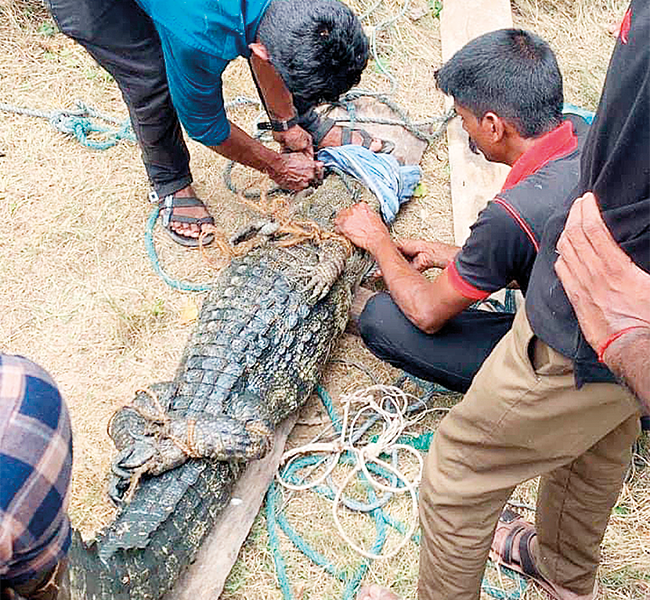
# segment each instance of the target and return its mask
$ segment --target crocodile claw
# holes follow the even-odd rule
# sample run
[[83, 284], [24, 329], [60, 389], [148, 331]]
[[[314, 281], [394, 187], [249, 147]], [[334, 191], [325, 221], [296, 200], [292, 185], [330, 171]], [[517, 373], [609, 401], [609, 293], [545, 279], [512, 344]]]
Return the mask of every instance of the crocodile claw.
[[317, 302], [326, 296], [334, 283], [339, 277], [344, 270], [347, 258], [347, 254], [345, 248], [341, 245], [337, 243], [329, 243], [323, 247], [321, 255], [323, 257], [315, 267], [308, 269], [308, 273], [310, 278], [305, 287], [305, 291], [310, 293], [310, 302]]
[[136, 440], [134, 444], [129, 448], [119, 453], [115, 461], [114, 466], [128, 471], [132, 471], [146, 467], [147, 463], [152, 461], [158, 452], [154, 445], [154, 440], [143, 436], [141, 439]]
[[135, 475], [147, 470], [147, 464], [153, 462], [157, 454], [156, 448], [150, 443], [144, 435], [141, 439], [136, 440], [134, 444], [120, 451], [111, 464], [112, 477], [109, 483], [109, 488], [108, 493], [112, 501], [117, 504], [122, 502], [126, 493], [131, 485], [132, 480]]

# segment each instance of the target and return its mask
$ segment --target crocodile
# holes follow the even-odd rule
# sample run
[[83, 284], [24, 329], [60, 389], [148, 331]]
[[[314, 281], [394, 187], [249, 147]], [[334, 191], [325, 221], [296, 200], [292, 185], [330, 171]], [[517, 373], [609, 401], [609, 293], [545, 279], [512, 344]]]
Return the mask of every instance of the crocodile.
[[[232, 261], [216, 278], [203, 302], [195, 328], [187, 344], [173, 382], [152, 385], [148, 391], [139, 391], [131, 405], [116, 412], [108, 430], [119, 452], [114, 462], [113, 495], [123, 500], [114, 520], [86, 543], [75, 531], [70, 554], [70, 573], [73, 598], [87, 600], [158, 600], [171, 588], [181, 572], [193, 559], [219, 513], [229, 504], [233, 486], [250, 460], [261, 457], [269, 450], [275, 426], [307, 400], [318, 381], [333, 346], [347, 324], [353, 292], [372, 263], [368, 254], [332, 237], [317, 242], [306, 240], [286, 248], [281, 228], [271, 227], [264, 243]], [[331, 232], [335, 215], [341, 209], [363, 199], [378, 209], [377, 200], [364, 186], [331, 174], [313, 194], [295, 205], [294, 219], [306, 219]]]

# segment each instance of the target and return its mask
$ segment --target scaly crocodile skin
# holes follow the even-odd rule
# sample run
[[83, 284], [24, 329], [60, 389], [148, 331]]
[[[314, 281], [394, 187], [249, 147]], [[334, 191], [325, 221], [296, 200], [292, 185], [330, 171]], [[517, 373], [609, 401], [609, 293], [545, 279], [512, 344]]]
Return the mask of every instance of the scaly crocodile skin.
[[[204, 301], [196, 327], [188, 343], [173, 383], [154, 386], [161, 407], [171, 421], [167, 425], [146, 423], [140, 413], [161, 411], [142, 393], [133, 402], [142, 410], [122, 409], [111, 424], [111, 433], [122, 456], [144, 446], [148, 452], [155, 446], [150, 471], [159, 475], [142, 477], [130, 502], [122, 506], [115, 520], [86, 545], [76, 534], [70, 556], [73, 597], [82, 600], [157, 600], [172, 587], [180, 572], [191, 562], [218, 515], [230, 501], [232, 489], [247, 460], [261, 456], [269, 449], [274, 426], [304, 403], [318, 381], [332, 347], [346, 326], [353, 290], [370, 263], [367, 254], [357, 250], [346, 260], [343, 272], [322, 299], [316, 301], [306, 285], [313, 273], [323, 269], [319, 248], [309, 242], [285, 249], [270, 242], [235, 260], [219, 276]], [[376, 204], [368, 191], [354, 184], [361, 197], [354, 197], [338, 177], [331, 176], [304, 204], [300, 217], [311, 219], [329, 229], [338, 210], [360, 199]], [[192, 447], [205, 458], [187, 458], [176, 443], [154, 437], [165, 428], [179, 426], [174, 435], [182, 437], [190, 420], [193, 424]], [[329, 240], [327, 253], [335, 264], [340, 259]]]

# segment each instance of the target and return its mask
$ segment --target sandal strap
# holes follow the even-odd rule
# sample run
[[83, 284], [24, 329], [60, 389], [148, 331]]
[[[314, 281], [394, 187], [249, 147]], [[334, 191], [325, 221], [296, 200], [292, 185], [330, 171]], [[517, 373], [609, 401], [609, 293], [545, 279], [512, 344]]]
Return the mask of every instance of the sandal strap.
[[366, 130], [345, 126], [341, 126], [342, 131], [341, 138], [341, 145], [347, 145], [352, 143], [352, 137], [354, 133], [359, 134], [362, 139], [362, 143], [360, 145], [369, 150], [374, 138]]
[[308, 128], [312, 138], [313, 144], [315, 148], [319, 147], [323, 139], [336, 124], [335, 120], [331, 118], [319, 115], [317, 124], [313, 127]]
[[512, 527], [505, 540], [502, 554], [503, 564], [507, 566], [514, 563], [512, 551], [516, 540], [518, 538], [517, 544], [519, 553], [519, 559], [518, 563], [524, 574], [538, 579], [540, 576], [533, 559], [531, 547], [531, 543], [537, 534], [534, 530], [529, 528], [524, 525], [517, 524]]
[[510, 509], [511, 508], [505, 507], [500, 516], [499, 521], [505, 523], [509, 523], [522, 518], [520, 514]]
[[502, 556], [504, 563], [508, 564], [513, 562], [512, 557], [512, 551], [516, 536], [526, 529], [523, 525], [515, 525], [508, 533], [504, 542], [504, 546]]
[[206, 208], [206, 207], [203, 201], [196, 197], [178, 197], [172, 194], [164, 197], [160, 202], [162, 205], [164, 202], [164, 207], [173, 209], [179, 207], [201, 207]]
[[528, 575], [537, 578], [541, 577], [534, 563], [530, 544], [537, 534], [534, 530], [529, 529], [521, 535], [519, 542], [519, 546], [520, 564], [524, 572]]
[[[207, 224], [214, 225], [214, 218], [210, 216], [206, 217], [199, 218], [188, 216], [180, 215], [176, 215], [170, 214], [167, 223], [172, 220], [179, 223], [187, 223], [200, 225]], [[165, 219], [167, 215], [162, 218]]]
[[168, 227], [171, 221], [182, 223], [196, 224], [200, 226], [204, 224], [214, 224], [214, 218], [211, 216], [202, 217], [200, 218], [182, 215], [175, 215], [175, 208], [192, 207], [201, 207], [208, 211], [203, 201], [195, 197], [177, 197], [172, 194], [163, 198], [159, 203], [163, 226]]

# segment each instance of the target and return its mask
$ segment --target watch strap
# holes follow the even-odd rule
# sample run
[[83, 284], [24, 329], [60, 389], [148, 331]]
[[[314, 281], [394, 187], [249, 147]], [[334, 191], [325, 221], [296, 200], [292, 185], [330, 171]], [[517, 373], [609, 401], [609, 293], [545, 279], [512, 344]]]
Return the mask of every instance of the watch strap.
[[284, 132], [294, 126], [298, 123], [298, 118], [299, 117], [295, 116], [285, 121], [270, 119], [270, 122], [262, 122], [258, 124], [259, 129], [266, 130], [270, 130], [276, 132]]

